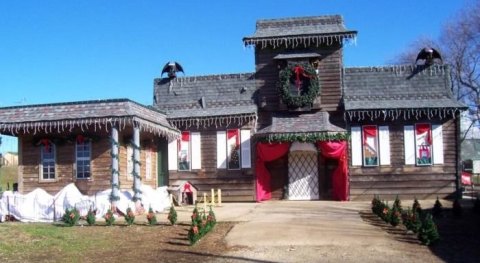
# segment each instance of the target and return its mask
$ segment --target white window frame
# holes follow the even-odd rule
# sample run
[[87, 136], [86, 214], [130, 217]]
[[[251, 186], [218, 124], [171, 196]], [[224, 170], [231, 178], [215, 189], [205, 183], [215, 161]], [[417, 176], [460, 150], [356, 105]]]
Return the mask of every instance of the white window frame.
[[183, 172], [192, 170], [192, 137], [191, 139], [192, 133], [189, 131], [182, 131], [182, 133], [188, 133], [189, 138], [187, 148], [187, 152], [188, 168], [186, 169], [181, 169], [181, 161], [182, 155], [181, 157], [182, 140], [181, 138], [177, 140], [178, 145], [177, 150], [177, 167], [178, 171], [182, 171]]
[[[227, 138], [226, 139], [226, 145], [225, 143], [226, 151], [226, 158], [227, 170], [240, 170], [242, 167], [242, 158], [241, 139], [241, 134], [240, 129], [228, 129], [226, 133]], [[239, 149], [237, 150], [238, 156], [238, 168], [231, 168], [230, 165], [230, 161], [232, 149], [231, 148], [228, 141], [228, 132], [230, 131], [236, 131], [237, 133], [239, 143], [238, 145]]]
[[[251, 129], [242, 129], [238, 128], [236, 129], [232, 129], [217, 131], [216, 135], [217, 141], [217, 169], [238, 170], [251, 168]], [[228, 131], [232, 130], [237, 131], [238, 137], [239, 147], [238, 151], [239, 155], [239, 168], [230, 168], [228, 160], [229, 160], [229, 152], [230, 148], [228, 140]]]
[[[50, 142], [49, 143], [49, 148], [52, 150], [53, 154], [53, 158], [44, 159], [44, 150], [45, 146], [41, 143], [40, 150], [40, 158], [39, 173], [40, 181], [55, 181], [57, 177], [56, 176], [56, 147], [54, 143]], [[44, 163], [46, 162], [53, 163], [53, 167], [49, 165], [47, 174], [48, 178], [44, 178]], [[53, 176], [51, 179], [50, 175], [52, 174], [52, 168], [53, 170]]]
[[201, 133], [199, 132], [191, 132], [190, 135], [191, 135], [190, 139], [191, 157], [191, 170], [198, 170], [202, 168], [201, 165], [202, 161], [201, 146]]
[[[78, 156], [79, 150], [79, 144], [77, 141], [75, 144], [75, 173], [76, 179], [84, 180], [85, 179], [90, 179], [92, 175], [91, 170], [91, 160], [92, 150], [92, 146], [90, 141], [86, 141], [82, 143], [89, 146], [88, 147], [88, 155], [86, 158], [85, 156], [81, 157]], [[89, 165], [88, 174], [89, 174], [88, 177], [82, 176], [83, 177], [79, 177], [79, 161], [88, 161], [88, 167]], [[81, 170], [84, 171], [85, 171], [85, 169]]]
[[246, 130], [240, 130], [241, 148], [241, 168], [251, 168], [251, 132], [252, 131], [244, 129]]
[[430, 163], [420, 163], [418, 162], [419, 156], [418, 157], [419, 151], [417, 143], [418, 142], [417, 137], [417, 125], [421, 125], [428, 124], [430, 127], [429, 131], [432, 136], [432, 124], [430, 123], [426, 123], [422, 122], [420, 123], [415, 123], [414, 128], [414, 140], [415, 160], [415, 165], [418, 166], [431, 166], [434, 164], [433, 157], [434, 150], [433, 145], [433, 140], [432, 143], [429, 145], [428, 145], [430, 153]]

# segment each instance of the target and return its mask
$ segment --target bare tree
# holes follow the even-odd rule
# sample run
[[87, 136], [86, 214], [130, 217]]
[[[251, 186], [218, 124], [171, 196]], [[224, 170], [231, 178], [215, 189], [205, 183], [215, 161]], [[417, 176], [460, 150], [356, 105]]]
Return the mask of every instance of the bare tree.
[[443, 26], [439, 40], [435, 40], [424, 37], [422, 37], [415, 41], [402, 53], [397, 56], [394, 60], [394, 64], [413, 64], [418, 53], [423, 47], [433, 47], [441, 52], [444, 62], [451, 66], [451, 88], [457, 99], [469, 107], [469, 111], [470, 125], [465, 132], [462, 139], [463, 140], [472, 128], [480, 126], [480, 1], [474, 1], [466, 6], [452, 19]]
[[389, 63], [394, 64], [414, 64], [418, 54], [423, 48], [428, 47], [434, 48], [438, 50], [441, 50], [440, 45], [434, 40], [428, 37], [424, 36], [416, 40], [412, 43], [409, 46], [406, 50], [399, 54]]

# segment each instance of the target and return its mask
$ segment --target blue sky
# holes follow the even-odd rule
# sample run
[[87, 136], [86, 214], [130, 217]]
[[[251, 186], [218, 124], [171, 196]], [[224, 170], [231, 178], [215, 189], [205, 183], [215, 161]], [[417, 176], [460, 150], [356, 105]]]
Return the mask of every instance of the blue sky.
[[242, 38], [254, 34], [256, 20], [282, 17], [342, 14], [347, 28], [358, 31], [357, 45], [345, 47], [344, 61], [346, 66], [372, 66], [386, 64], [418, 37], [423, 36], [436, 38], [443, 24], [470, 0], [443, 1], [425, 0], [382, 1], [378, 0], [345, 0], [287, 1], [283, 0], [231, 1], [126, 1], [70, 1], [58, 0], [46, 1], [0, 1], [0, 107], [43, 103], [115, 98], [128, 98], [147, 105], [152, 103], [153, 89], [153, 78], [158, 77], [164, 64], [171, 60], [181, 62], [187, 76], [228, 73], [250, 72], [254, 71], [253, 49], [243, 47]]

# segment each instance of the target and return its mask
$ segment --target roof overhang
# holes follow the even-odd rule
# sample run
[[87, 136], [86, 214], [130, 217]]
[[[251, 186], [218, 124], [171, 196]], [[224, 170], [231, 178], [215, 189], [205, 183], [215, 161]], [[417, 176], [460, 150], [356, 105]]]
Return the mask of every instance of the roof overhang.
[[53, 134], [69, 132], [76, 128], [84, 131], [92, 129], [96, 131], [104, 130], [109, 131], [112, 127], [116, 127], [121, 130], [128, 126], [134, 126], [139, 127], [142, 131], [165, 137], [170, 140], [180, 137], [180, 132], [167, 122], [165, 114], [127, 99], [117, 99], [115, 100], [106, 100], [50, 104], [21, 106], [0, 108], [0, 133], [13, 135], [26, 134]]
[[312, 53], [283, 53], [279, 54], [274, 57], [275, 60], [298, 59], [303, 59], [318, 58], [322, 56], [320, 54], [311, 52]]

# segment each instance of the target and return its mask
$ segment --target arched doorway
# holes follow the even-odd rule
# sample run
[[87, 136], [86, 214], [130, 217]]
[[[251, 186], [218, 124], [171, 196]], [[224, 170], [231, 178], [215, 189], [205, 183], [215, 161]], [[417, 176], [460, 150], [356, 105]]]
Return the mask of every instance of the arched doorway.
[[308, 143], [303, 143], [295, 142], [291, 145], [288, 157], [288, 200], [319, 200], [318, 152], [314, 144]]

